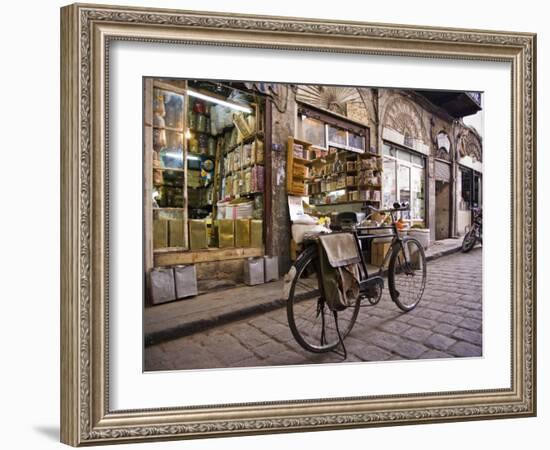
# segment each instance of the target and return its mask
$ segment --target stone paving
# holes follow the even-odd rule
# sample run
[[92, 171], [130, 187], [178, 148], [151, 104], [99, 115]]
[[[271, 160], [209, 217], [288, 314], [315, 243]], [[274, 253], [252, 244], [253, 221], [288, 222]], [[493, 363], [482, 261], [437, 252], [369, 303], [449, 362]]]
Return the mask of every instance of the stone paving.
[[[442, 257], [429, 263], [426, 289], [422, 300], [414, 310], [404, 313], [395, 306], [386, 290], [378, 305], [361, 309], [355, 325], [345, 342], [348, 355], [346, 361], [377, 361], [403, 359], [427, 359], [457, 357], [482, 357], [482, 250], [477, 248], [466, 254], [458, 253]], [[332, 362], [340, 362], [344, 359], [336, 353], [313, 354], [302, 349], [295, 341], [288, 326], [285, 307], [212, 328], [208, 330], [151, 346], [145, 347], [145, 370], [197, 369], [206, 368], [267, 366]]]

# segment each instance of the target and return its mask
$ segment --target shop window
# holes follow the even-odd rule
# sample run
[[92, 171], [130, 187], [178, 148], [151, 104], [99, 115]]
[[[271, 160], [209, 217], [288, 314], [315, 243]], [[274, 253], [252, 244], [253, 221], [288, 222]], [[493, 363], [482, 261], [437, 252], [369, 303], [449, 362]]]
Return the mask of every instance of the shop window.
[[362, 136], [349, 132], [348, 133], [348, 144], [350, 148], [364, 151], [365, 149], [365, 138]]
[[410, 162], [411, 162], [411, 153], [407, 151], [402, 150], [398, 150], [397, 154], [397, 158], [403, 161]]
[[391, 207], [394, 202], [409, 202], [410, 206], [410, 211], [400, 214], [404, 220], [415, 221], [422, 221], [425, 217], [425, 179], [424, 158], [409, 151], [384, 143], [383, 148], [384, 159], [383, 162], [383, 181], [382, 190], [383, 207]]
[[345, 147], [347, 144], [347, 135], [346, 131], [333, 126], [328, 125], [328, 141], [329, 145], [339, 147]]
[[302, 140], [311, 143], [315, 148], [327, 150], [331, 147], [351, 151], [358, 153], [364, 153], [368, 148], [367, 133], [368, 129], [364, 127], [334, 116], [327, 112], [311, 108], [305, 105], [300, 105], [298, 109], [297, 128], [297, 137]]
[[416, 155], [412, 155], [411, 160], [412, 163], [421, 167], [424, 167], [424, 158], [420, 156]]
[[383, 144], [383, 154], [387, 156], [396, 157], [396, 149], [393, 147], [387, 144]]
[[153, 122], [153, 172], [151, 192], [152, 196], [153, 218], [153, 249], [178, 248], [187, 248], [187, 236], [185, 232], [186, 207], [185, 184], [184, 151], [183, 139], [184, 135], [184, 110], [185, 100], [184, 95], [164, 89], [157, 88], [153, 89], [153, 109], [154, 113]]
[[473, 180], [473, 198], [474, 206], [476, 207], [481, 205], [482, 203], [481, 192], [482, 192], [481, 187], [481, 177], [478, 173], [474, 173]]
[[246, 102], [246, 94], [241, 94], [238, 102], [231, 99], [234, 90], [227, 89], [225, 99], [217, 92], [211, 96], [206, 83], [198, 83], [196, 87], [190, 82], [171, 91], [167, 83], [154, 81], [152, 95], [153, 117], [145, 121], [153, 123], [151, 200], [153, 218], [151, 231], [154, 251], [206, 250], [210, 248], [259, 247], [263, 245], [263, 224], [264, 156], [262, 128], [260, 122], [263, 115], [261, 102]]
[[421, 168], [412, 166], [411, 171], [411, 218], [414, 220], [424, 220], [425, 215], [424, 174], [424, 170]]
[[315, 146], [321, 148], [327, 148], [326, 140], [326, 136], [325, 123], [321, 121], [314, 118], [309, 117], [304, 114], [301, 114], [298, 119], [298, 136], [304, 140], [310, 142]]
[[473, 183], [473, 174], [471, 169], [461, 169], [461, 195], [459, 204], [459, 208], [465, 211], [469, 210], [472, 206], [473, 192], [472, 193]]
[[364, 136], [350, 132], [335, 126], [327, 125], [328, 142], [329, 146], [331, 146], [348, 150], [355, 151], [362, 153], [365, 149], [365, 140]]
[[383, 201], [382, 208], [388, 208], [392, 206], [394, 202], [398, 200], [397, 193], [396, 164], [397, 164], [395, 160], [385, 157], [383, 164], [383, 184], [382, 182], [383, 190]]

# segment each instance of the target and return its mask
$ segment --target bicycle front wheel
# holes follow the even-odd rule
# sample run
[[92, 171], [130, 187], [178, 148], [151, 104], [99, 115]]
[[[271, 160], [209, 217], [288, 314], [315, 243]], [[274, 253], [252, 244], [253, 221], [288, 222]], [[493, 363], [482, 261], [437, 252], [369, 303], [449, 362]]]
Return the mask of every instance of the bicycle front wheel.
[[388, 284], [390, 293], [392, 299], [399, 308], [404, 311], [409, 311], [416, 307], [423, 295], [425, 287], [427, 275], [427, 270], [425, 253], [423, 248], [419, 241], [413, 238], [404, 238], [400, 245], [395, 246], [390, 259], [389, 268]]
[[474, 246], [476, 242], [476, 235], [475, 228], [472, 228], [464, 237], [462, 244], [462, 252], [466, 253], [470, 251]]
[[[318, 262], [318, 249], [313, 245], [306, 249], [295, 264], [296, 272], [290, 288], [287, 304], [287, 315], [289, 326], [294, 337], [301, 347], [311, 352], [320, 353], [330, 351], [339, 345], [339, 340], [335, 318], [322, 295]], [[338, 326], [342, 339], [349, 334], [357, 318], [360, 307], [360, 300], [356, 299], [355, 304], [337, 313]]]

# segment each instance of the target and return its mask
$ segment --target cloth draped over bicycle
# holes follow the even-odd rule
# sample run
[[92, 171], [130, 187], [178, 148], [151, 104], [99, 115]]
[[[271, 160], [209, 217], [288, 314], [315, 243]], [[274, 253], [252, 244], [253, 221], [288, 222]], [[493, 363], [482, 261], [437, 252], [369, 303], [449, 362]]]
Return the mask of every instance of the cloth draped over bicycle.
[[318, 237], [319, 254], [320, 269], [323, 289], [326, 302], [329, 308], [334, 311], [339, 311], [354, 304], [358, 297], [360, 292], [360, 273], [359, 264], [361, 260], [355, 240], [354, 236], [349, 233], [336, 233], [332, 234], [322, 235]]

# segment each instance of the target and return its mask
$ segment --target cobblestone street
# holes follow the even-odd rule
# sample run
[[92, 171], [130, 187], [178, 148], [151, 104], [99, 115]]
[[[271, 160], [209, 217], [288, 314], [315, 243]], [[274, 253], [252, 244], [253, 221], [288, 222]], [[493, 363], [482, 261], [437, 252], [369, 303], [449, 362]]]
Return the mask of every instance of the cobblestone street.
[[[407, 313], [401, 312], [389, 297], [387, 284], [381, 302], [377, 306], [362, 308], [352, 331], [345, 341], [348, 357], [346, 361], [376, 361], [402, 359], [426, 359], [456, 357], [476, 357], [482, 355], [482, 250], [477, 248], [466, 254], [457, 253], [443, 257], [428, 263], [428, 277], [423, 299], [415, 309]], [[173, 340], [145, 347], [145, 370], [159, 370], [303, 364], [343, 361], [342, 357], [334, 353], [314, 354], [303, 350], [295, 341], [288, 326], [285, 307]]]

